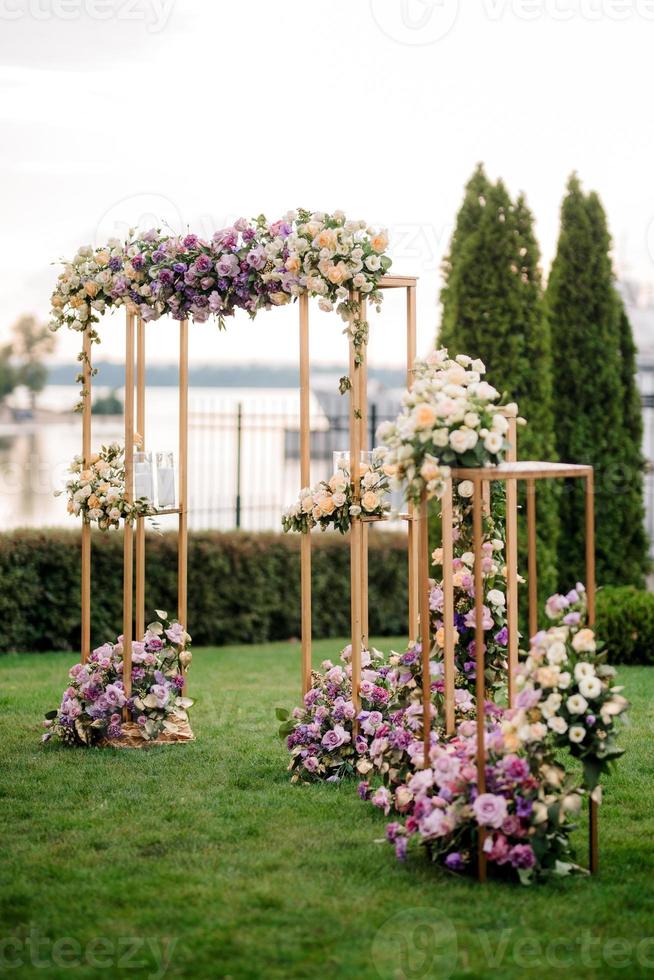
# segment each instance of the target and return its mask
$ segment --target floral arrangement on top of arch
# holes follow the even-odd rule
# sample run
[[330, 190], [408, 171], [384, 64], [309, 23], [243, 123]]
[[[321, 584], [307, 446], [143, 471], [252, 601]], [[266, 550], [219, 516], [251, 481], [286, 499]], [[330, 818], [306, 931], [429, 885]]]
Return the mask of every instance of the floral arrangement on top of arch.
[[[304, 292], [318, 298], [321, 310], [336, 310], [346, 322], [358, 354], [367, 337], [367, 323], [360, 318], [359, 305], [350, 301], [349, 290], [359, 291], [378, 307], [383, 297], [377, 285], [391, 265], [386, 231], [375, 229], [362, 220], [349, 220], [341, 210], [330, 214], [299, 209], [288, 212], [282, 219], [270, 223], [262, 214], [254, 220], [238, 219], [233, 225], [218, 231], [207, 241], [192, 233], [182, 236], [166, 235], [156, 228], [122, 242], [114, 238], [101, 247], [82, 246], [71, 261], [65, 262], [51, 300], [51, 330], [63, 327], [89, 333], [93, 343], [101, 341], [96, 326], [103, 312], [123, 306], [147, 322], [168, 314], [178, 320], [189, 318], [202, 323], [214, 316], [222, 329], [226, 318], [242, 308], [253, 318], [259, 310], [284, 305]], [[349, 388], [349, 379], [341, 379], [341, 391]]]
[[[504, 707], [507, 662], [506, 595], [502, 502], [483, 517], [482, 580], [484, 593], [486, 793], [477, 793], [475, 699], [474, 556], [472, 548], [471, 484], [463, 479], [457, 484], [453, 565], [455, 597], [455, 736], [447, 736], [442, 718], [444, 689], [441, 550], [432, 555], [436, 571], [430, 601], [435, 641], [430, 656], [432, 733], [429, 758], [424, 760], [421, 649], [419, 643], [402, 652], [363, 651], [359, 715], [353, 703], [349, 646], [341, 653], [341, 663], [323, 662], [300, 706], [289, 712], [279, 708], [280, 734], [287, 741], [293, 782], [332, 781], [359, 776], [359, 795], [391, 817], [385, 835], [402, 861], [416, 844], [436, 863], [455, 874], [474, 871], [480, 830], [489, 867], [499, 877], [517, 878], [526, 883], [580, 871], [570, 837], [585, 796], [600, 802], [599, 776], [623, 753], [616, 742], [618, 723], [628, 706], [601, 644], [587, 624], [586, 594], [581, 582], [566, 595], [551, 596], [545, 608], [552, 625], [532, 638], [518, 672], [515, 708]], [[451, 463], [461, 467], [500, 463], [506, 448], [506, 417], [517, 416], [517, 406], [505, 404], [498, 391], [482, 380], [485, 365], [462, 355], [453, 360], [441, 349], [417, 366], [415, 387], [404, 396], [404, 406], [396, 422], [382, 426], [378, 434], [389, 445], [382, 466], [391, 480], [403, 485], [407, 497], [439, 496]], [[567, 770], [562, 752], [581, 761], [582, 775]], [[502, 484], [494, 484], [490, 493], [502, 496]]]

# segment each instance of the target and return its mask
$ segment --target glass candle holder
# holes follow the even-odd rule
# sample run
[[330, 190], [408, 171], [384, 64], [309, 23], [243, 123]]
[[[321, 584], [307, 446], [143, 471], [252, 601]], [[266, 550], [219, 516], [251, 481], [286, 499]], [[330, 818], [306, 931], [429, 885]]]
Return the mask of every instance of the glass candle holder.
[[159, 509], [174, 508], [176, 499], [175, 490], [175, 478], [174, 455], [170, 450], [156, 453], [158, 504]]
[[133, 489], [134, 499], [146, 499], [150, 504], [154, 504], [154, 480], [152, 452], [135, 452], [133, 458], [133, 478], [134, 482]]
[[[350, 470], [350, 452], [346, 450], [333, 451], [333, 474], [342, 471], [349, 474]], [[363, 476], [371, 466], [373, 461], [373, 452], [362, 450], [360, 453], [360, 476]]]

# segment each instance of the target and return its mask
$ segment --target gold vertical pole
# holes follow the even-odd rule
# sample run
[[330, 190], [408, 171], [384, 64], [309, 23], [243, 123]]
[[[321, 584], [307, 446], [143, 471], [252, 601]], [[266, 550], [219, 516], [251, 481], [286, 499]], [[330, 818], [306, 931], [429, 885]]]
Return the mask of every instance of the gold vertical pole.
[[594, 475], [592, 468], [585, 481], [586, 496], [585, 503], [585, 533], [586, 537], [585, 545], [586, 581], [588, 623], [593, 628], [595, 624], [596, 584], [595, 561], [595, 528], [594, 505]]
[[[585, 550], [586, 572], [587, 608], [589, 626], [594, 627], [596, 618], [595, 607], [596, 576], [595, 569], [595, 530], [594, 507], [594, 474], [592, 468], [585, 480]], [[599, 870], [599, 814], [598, 803], [590, 797], [589, 802], [589, 865], [591, 874], [597, 874]]]
[[[141, 640], [145, 632], [145, 524], [143, 516], [136, 519], [135, 566], [136, 593], [135, 606], [135, 634], [137, 639]], [[137, 430], [141, 438], [141, 449], [145, 451], [145, 327], [142, 317], [138, 317], [136, 331], [136, 422]]]
[[[483, 555], [482, 512], [483, 481], [475, 477], [473, 500], [473, 542], [474, 564], [475, 618], [476, 703], [477, 739], [477, 787], [479, 796], [485, 792], [485, 679], [484, 675], [485, 661], [483, 617], [483, 583], [482, 560]], [[485, 831], [479, 826], [478, 849], [478, 875], [480, 883], [486, 880], [486, 856], [484, 850]]]
[[[363, 649], [367, 649], [369, 644], [369, 625], [368, 586], [369, 570], [368, 566], [369, 524], [363, 522], [361, 532], [361, 552], [362, 638]], [[359, 402], [361, 414], [361, 451], [367, 451], [369, 446], [368, 427], [368, 380], [367, 345], [364, 345], [361, 350], [362, 362], [359, 368]], [[366, 317], [366, 300], [362, 296], [360, 306], [360, 316], [364, 321]]]
[[[125, 433], [125, 498], [128, 504], [133, 501], [134, 410], [134, 324], [135, 316], [132, 312], [126, 311], [125, 389], [124, 419]], [[123, 611], [123, 681], [125, 696], [129, 697], [131, 693], [133, 609], [133, 522], [127, 518], [124, 523]], [[126, 706], [123, 710], [124, 719], [129, 721], [129, 711]]]
[[[91, 524], [83, 519], [81, 534], [81, 660], [85, 664], [90, 656], [91, 640]], [[85, 330], [83, 334], [83, 363], [82, 367], [83, 383], [82, 454], [85, 468], [87, 467], [91, 452], [91, 432], [92, 410], [91, 385], [92, 381], [91, 354], [92, 346], [89, 331]]]
[[[350, 539], [351, 581], [351, 653], [352, 699], [357, 715], [360, 709], [361, 652], [362, 646], [362, 571], [361, 566], [363, 526], [360, 516], [353, 516], [351, 522]], [[350, 336], [349, 353], [349, 366], [352, 385], [350, 391], [350, 416], [349, 420], [350, 440], [350, 474], [353, 486], [353, 503], [360, 506], [361, 400], [360, 368], [356, 362], [356, 352], [353, 340]], [[355, 302], [360, 302], [359, 294], [350, 294]], [[354, 731], [358, 730], [355, 722]]]
[[[416, 517], [416, 509], [413, 502], [409, 502], [408, 511], [409, 515], [408, 528], [408, 580], [409, 602], [409, 640], [415, 642], [418, 636], [419, 626], [419, 586], [420, 564], [419, 530], [414, 524]], [[406, 307], [407, 345], [407, 389], [411, 389], [414, 381], [413, 368], [416, 357], [416, 286], [407, 286]]]
[[418, 531], [419, 535], [419, 589], [420, 619], [419, 623], [421, 648], [422, 680], [423, 734], [423, 767], [427, 768], [429, 764], [431, 725], [431, 674], [430, 589], [429, 573], [430, 563], [429, 540], [429, 507], [426, 492], [424, 489], [421, 494]]
[[444, 637], [443, 663], [444, 667], [445, 724], [447, 735], [453, 735], [455, 730], [455, 653], [454, 628], [453, 546], [453, 487], [451, 477], [445, 483], [441, 506], [442, 556], [443, 617]]
[[[299, 297], [300, 332], [299, 341], [300, 371], [300, 470], [301, 488], [310, 487], [310, 375], [309, 352], [309, 317], [308, 294], [303, 292]], [[300, 549], [301, 575], [301, 675], [303, 696], [311, 688], [312, 653], [311, 586], [311, 542], [310, 533], [301, 534]]]
[[[515, 677], [518, 666], [519, 626], [518, 561], [518, 489], [517, 480], [507, 479], [506, 484], [506, 556], [507, 615], [508, 637], [508, 697], [509, 707], [513, 707], [515, 699]], [[509, 448], [506, 454], [507, 462], [515, 462], [517, 458], [517, 425], [515, 419], [510, 419], [508, 435]]]
[[538, 632], [538, 593], [537, 570], [537, 541], [536, 526], [537, 518], [536, 483], [534, 479], [527, 479], [526, 483], [527, 505], [528, 547], [528, 583], [529, 605], [529, 632], [531, 638]]
[[178, 620], [187, 630], [188, 600], [187, 586], [188, 580], [188, 415], [188, 320], [180, 320], [179, 392], [179, 492], [178, 555]]

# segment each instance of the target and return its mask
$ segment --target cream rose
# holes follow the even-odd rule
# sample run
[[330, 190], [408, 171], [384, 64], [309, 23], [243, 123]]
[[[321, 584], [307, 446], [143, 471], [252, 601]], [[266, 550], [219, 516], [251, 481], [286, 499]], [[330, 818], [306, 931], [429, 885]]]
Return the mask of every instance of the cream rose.
[[379, 499], [377, 495], [374, 491], [370, 490], [365, 493], [361, 499], [361, 504], [364, 510], [371, 514], [379, 505]]

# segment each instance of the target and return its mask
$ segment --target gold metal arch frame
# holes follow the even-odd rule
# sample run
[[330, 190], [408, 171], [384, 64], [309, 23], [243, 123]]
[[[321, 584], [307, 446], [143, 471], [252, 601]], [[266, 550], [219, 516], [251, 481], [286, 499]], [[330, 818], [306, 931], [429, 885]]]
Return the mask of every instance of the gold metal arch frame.
[[[442, 511], [445, 725], [447, 734], [454, 734], [454, 592], [452, 568], [453, 544], [453, 486], [458, 481], [472, 481], [475, 624], [477, 758], [477, 776], [479, 792], [485, 792], [484, 641], [483, 617], [482, 530], [484, 508], [489, 507], [491, 481], [506, 482], [506, 543], [508, 647], [508, 703], [513, 708], [515, 701], [515, 677], [518, 664], [518, 524], [517, 483], [524, 480], [527, 492], [528, 588], [528, 610], [530, 637], [538, 631], [536, 484], [540, 480], [581, 479], [585, 484], [585, 565], [589, 626], [595, 625], [594, 473], [591, 466], [550, 462], [516, 461], [516, 424], [512, 419], [508, 436], [511, 447], [506, 462], [496, 467], [453, 469], [446, 483], [441, 503]], [[430, 557], [428, 535], [428, 502], [423, 494], [420, 506], [420, 539], [419, 578], [423, 687], [424, 758], [428, 758], [431, 723], [430, 657], [431, 643], [430, 633], [429, 584]], [[589, 866], [591, 873], [597, 873], [599, 864], [598, 807], [596, 800], [589, 798]], [[483, 849], [485, 832], [479, 828], [478, 875], [480, 882], [486, 879], [486, 855]]]
[[[385, 518], [361, 516], [352, 517], [350, 536], [352, 698], [358, 714], [360, 707], [361, 653], [368, 643], [368, 524]], [[349, 339], [349, 367], [351, 386], [349, 394], [349, 441], [351, 478], [357, 503], [360, 490], [360, 451], [368, 448], [367, 345], [363, 345], [357, 357], [354, 341]], [[309, 315], [308, 295], [299, 296], [300, 423], [300, 481], [303, 488], [311, 485], [310, 465], [311, 453]], [[311, 685], [312, 656], [311, 613], [311, 537], [309, 533], [301, 535], [301, 669], [302, 693], [306, 694]], [[419, 543], [417, 531], [417, 511], [411, 506], [403, 516], [408, 524], [408, 631], [411, 638], [417, 641], [419, 628]], [[380, 280], [379, 289], [406, 289], [406, 351], [407, 387], [411, 388], [413, 381], [413, 366], [416, 356], [416, 278], [387, 275]], [[361, 319], [366, 321], [367, 303], [364, 293], [350, 292], [350, 299], [358, 304]]]
[[[126, 310], [125, 331], [125, 395], [124, 418], [125, 470], [125, 497], [129, 503], [133, 498], [133, 457], [135, 446], [135, 427], [141, 439], [140, 448], [145, 449], [146, 426], [145, 407], [146, 390], [145, 379], [146, 345], [144, 320]], [[132, 644], [134, 637], [141, 639], [145, 631], [145, 534], [144, 517], [138, 517], [134, 525], [126, 521], [124, 527], [123, 572], [123, 682], [126, 696], [131, 694]], [[177, 618], [187, 629], [188, 529], [187, 519], [188, 427], [188, 320], [181, 320], [179, 324], [178, 506], [158, 510], [159, 515], [178, 515], [178, 587]], [[87, 663], [91, 650], [91, 528], [88, 522], [82, 524], [81, 601], [81, 661]], [[87, 465], [91, 456], [92, 390], [91, 340], [86, 332], [83, 338], [83, 383], [82, 455]], [[128, 721], [127, 708], [123, 717]]]

